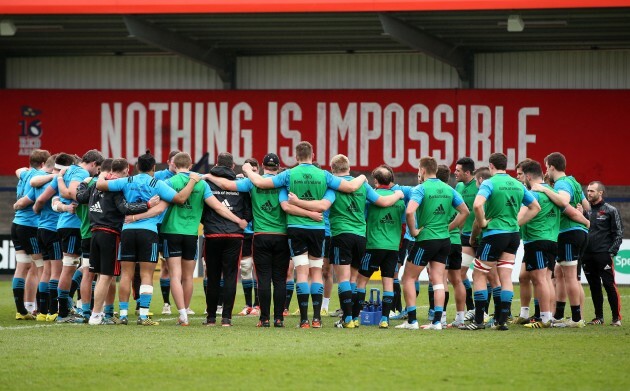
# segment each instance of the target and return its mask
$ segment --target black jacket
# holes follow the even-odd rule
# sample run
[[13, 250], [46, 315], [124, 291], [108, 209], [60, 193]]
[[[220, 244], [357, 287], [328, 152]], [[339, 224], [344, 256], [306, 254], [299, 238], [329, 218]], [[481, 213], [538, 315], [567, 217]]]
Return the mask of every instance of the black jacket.
[[623, 237], [623, 224], [619, 214], [616, 208], [602, 200], [602, 202], [591, 206], [591, 210], [585, 213], [586, 217], [590, 220], [590, 226], [588, 234], [588, 244], [586, 250], [587, 253], [608, 253], [614, 256], [618, 253]]
[[[236, 192], [223, 190], [211, 182], [208, 182], [214, 196], [232, 212], [237, 216], [250, 222], [252, 218], [251, 200], [249, 192]], [[205, 235], [219, 236], [222, 235], [242, 235], [243, 231], [237, 224], [224, 218], [218, 214], [211, 208], [204, 204], [204, 210], [202, 220]], [[225, 167], [215, 166], [210, 171], [214, 176], [235, 180], [236, 176], [233, 170]]]
[[89, 211], [90, 225], [92, 229], [104, 228], [121, 232], [124, 221], [125, 215], [142, 213], [147, 211], [148, 207], [146, 202], [136, 203], [127, 203], [122, 192], [102, 192], [96, 189], [96, 186], [88, 186], [85, 182], [81, 182], [77, 189], [76, 200], [81, 204], [89, 204]]

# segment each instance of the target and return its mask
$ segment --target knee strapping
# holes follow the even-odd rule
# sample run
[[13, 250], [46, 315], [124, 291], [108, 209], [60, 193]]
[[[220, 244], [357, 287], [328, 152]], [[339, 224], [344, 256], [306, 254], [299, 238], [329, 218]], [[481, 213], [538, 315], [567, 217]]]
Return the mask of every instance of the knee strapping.
[[[295, 256], [291, 259], [293, 259], [294, 267], [296, 268], [300, 266], [309, 266], [309, 261], [308, 256], [307, 254], [303, 254], [301, 255]], [[322, 263], [323, 265], [323, 261], [322, 259]]]
[[320, 270], [323, 266], [323, 258], [318, 258], [320, 259], [309, 259], [309, 267], [312, 268], [320, 268]]
[[148, 294], [152, 295], [153, 293], [153, 286], [151, 285], [141, 285], [139, 291], [139, 295]]
[[253, 278], [253, 259], [252, 257], [249, 257], [241, 259], [240, 268], [241, 278], [244, 280], [252, 280]]
[[16, 262], [19, 263], [30, 264], [32, 261], [32, 257], [30, 254], [20, 253], [18, 254], [16, 254]]
[[80, 260], [78, 257], [67, 256], [63, 256], [62, 261], [62, 265], [65, 266], [75, 266], [79, 264]]
[[478, 259], [474, 259], [473, 265], [474, 263], [474, 269], [485, 274], [488, 274], [492, 268], [492, 267], [483, 263], [479, 260]]
[[504, 268], [512, 270], [514, 267], [514, 260], [498, 260], [497, 263], [497, 267], [500, 268]]
[[440, 290], [444, 290], [445, 288], [444, 289], [444, 284], [435, 284], [437, 285], [433, 285], [433, 291]]
[[468, 267], [473, 263], [474, 259], [474, 257], [468, 254], [462, 253], [462, 264], [461, 264], [464, 269]]
[[39, 258], [40, 259], [34, 259], [32, 260], [36, 267], [39, 268], [44, 266], [44, 262], [43, 259]]

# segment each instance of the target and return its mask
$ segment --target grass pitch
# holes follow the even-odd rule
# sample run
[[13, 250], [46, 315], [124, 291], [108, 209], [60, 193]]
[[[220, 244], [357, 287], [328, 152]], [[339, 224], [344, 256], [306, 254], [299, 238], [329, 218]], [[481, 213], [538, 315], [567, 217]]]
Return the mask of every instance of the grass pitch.
[[[151, 309], [162, 323], [158, 327], [65, 325], [16, 321], [10, 281], [2, 281], [0, 289], [0, 390], [48, 389], [142, 389], [161, 390], [208, 389], [370, 389], [441, 389], [502, 389], [629, 390], [630, 386], [627, 373], [630, 368], [630, 323], [618, 328], [607, 326], [589, 326], [583, 329], [558, 329], [530, 330], [516, 325], [506, 332], [488, 330], [471, 332], [456, 330], [431, 331], [387, 330], [363, 326], [358, 329], [333, 329], [334, 318], [324, 319], [324, 329], [297, 330], [298, 317], [287, 317], [285, 329], [258, 329], [254, 317], [234, 317], [233, 328], [202, 327], [204, 303], [201, 281], [196, 282], [192, 308], [198, 313], [191, 318], [191, 327], [175, 327], [176, 315], [160, 316], [162, 302], [157, 282]], [[421, 324], [426, 322], [427, 299], [424, 285], [421, 290], [418, 312]], [[588, 290], [585, 317], [590, 320], [594, 314]], [[630, 288], [621, 288], [620, 293], [625, 306], [628, 302]], [[239, 287], [235, 309], [239, 311], [243, 304], [242, 291]], [[334, 293], [329, 309], [336, 310], [338, 302]], [[454, 316], [454, 305], [449, 305], [449, 322]], [[518, 313], [520, 303], [515, 299], [512, 312]], [[610, 323], [610, 312], [605, 301], [606, 322]], [[392, 320], [391, 327], [402, 322]]]

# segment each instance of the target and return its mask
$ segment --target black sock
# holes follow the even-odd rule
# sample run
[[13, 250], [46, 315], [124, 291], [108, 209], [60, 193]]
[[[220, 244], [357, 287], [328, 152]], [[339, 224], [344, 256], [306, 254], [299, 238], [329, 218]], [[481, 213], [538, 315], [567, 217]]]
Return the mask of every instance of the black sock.
[[352, 291], [350, 287], [350, 282], [341, 282], [338, 286], [338, 294], [341, 307], [343, 312], [343, 316], [344, 322], [346, 316], [352, 316], [353, 306], [353, 296]]
[[309, 286], [307, 282], [300, 282], [296, 284], [297, 286], [297, 296], [300, 312], [300, 320], [303, 321], [308, 320], [308, 307], [309, 303], [310, 291]]
[[322, 283], [311, 282], [310, 290], [313, 307], [313, 319], [321, 319], [321, 310], [323, 297], [324, 287]]
[[28, 312], [25, 307], [24, 301], [25, 283], [25, 279], [21, 278], [13, 278], [12, 288], [17, 311], [22, 315], [26, 315]]
[[394, 295], [393, 303], [392, 303], [394, 311], [402, 312], [402, 309], [401, 290], [400, 283], [398, 279], [394, 279], [393, 291]]
[[252, 307], [252, 296], [253, 284], [253, 280], [242, 280], [242, 284], [244, 295], [245, 303], [247, 307]]
[[50, 300], [49, 305], [49, 312], [50, 314], [54, 314], [58, 313], [59, 309], [58, 294], [58, 280], [50, 280], [49, 285], [49, 296]]
[[[45, 291], [38, 291], [38, 312], [45, 315], [49, 313], [49, 300], [50, 302], [48, 290], [47, 288]], [[46, 286], [48, 285], [47, 283]]]
[[359, 317], [365, 301], [366, 293], [365, 289], [363, 287], [362, 289], [358, 288], [356, 290], [356, 297], [353, 301], [352, 310], [352, 315], [353, 319]]
[[93, 281], [92, 283], [91, 296], [90, 309], [93, 310], [94, 306], [95, 290], [96, 286], [96, 281]]
[[[253, 302], [254, 307], [256, 307], [260, 305], [259, 290], [258, 292], [257, 280], [254, 280], [253, 284], [254, 292], [254, 304]], [[321, 300], [320, 301], [321, 303]]]
[[541, 315], [540, 314], [540, 307], [538, 299], [536, 299], [534, 300], [535, 308], [535, 312], [534, 316], [536, 319], [540, 319]]
[[445, 291], [445, 297], [444, 301], [443, 312], [446, 313], [450, 295], [449, 292], [450, 291]]
[[433, 286], [430, 282], [427, 290], [428, 292], [429, 310], [434, 310], [435, 305], [434, 304], [434, 295]]
[[487, 291], [482, 290], [474, 292], [475, 306], [475, 320], [474, 320], [476, 324], [484, 324], [484, 318], [485, 310], [484, 306], [488, 304], [487, 295]]
[[473, 299], [473, 294], [472, 285], [471, 285], [469, 280], [467, 278], [464, 283], [466, 294], [466, 310], [470, 310], [474, 309], [475, 305]]
[[289, 310], [290, 306], [290, 302], [291, 303], [294, 292], [295, 284], [294, 280], [288, 280], [286, 284], [286, 292], [285, 309]]
[[571, 305], [570, 307], [571, 307], [572, 320], [575, 322], [577, 322], [581, 320], [581, 310], [579, 305], [575, 306]]
[[554, 316], [555, 319], [560, 320], [564, 318], [564, 314], [565, 310], [566, 302], [562, 302], [558, 301], [556, 303], [556, 310]]
[[492, 294], [494, 306], [494, 312], [493, 316], [495, 319], [500, 316], [499, 315], [501, 311], [502, 306], [501, 305], [501, 288], [500, 286], [498, 287], [492, 288]]
[[72, 280], [71, 287], [69, 295], [70, 298], [74, 298], [75, 293], [77, 293], [77, 300], [81, 300], [81, 298], [80, 289], [78, 289], [80, 286], [80, 282], [75, 281], [77, 280]]
[[382, 317], [388, 318], [389, 320], [389, 314], [391, 310], [393, 302], [394, 293], [392, 292], [385, 291], [383, 292], [382, 305]]
[[161, 292], [163, 299], [164, 304], [169, 304], [170, 306], [170, 278], [166, 279], [160, 279], [160, 286]]

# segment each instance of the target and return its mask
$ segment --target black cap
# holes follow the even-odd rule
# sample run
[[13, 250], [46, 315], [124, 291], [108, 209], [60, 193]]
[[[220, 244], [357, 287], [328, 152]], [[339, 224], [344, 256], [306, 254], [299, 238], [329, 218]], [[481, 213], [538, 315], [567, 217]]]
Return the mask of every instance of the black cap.
[[266, 154], [263, 160], [263, 166], [274, 167], [280, 166], [279, 165], [279, 158], [276, 154], [272, 153]]

